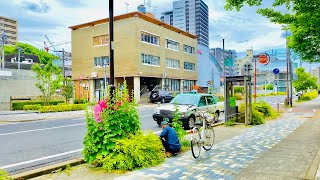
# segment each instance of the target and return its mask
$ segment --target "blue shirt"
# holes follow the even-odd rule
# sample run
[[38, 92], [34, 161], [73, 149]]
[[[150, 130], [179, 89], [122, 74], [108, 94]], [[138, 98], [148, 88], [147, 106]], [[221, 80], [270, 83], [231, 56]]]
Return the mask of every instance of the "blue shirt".
[[179, 151], [181, 147], [178, 137], [175, 130], [169, 126], [166, 126], [163, 130], [160, 135], [160, 137], [165, 139], [169, 145], [172, 150]]

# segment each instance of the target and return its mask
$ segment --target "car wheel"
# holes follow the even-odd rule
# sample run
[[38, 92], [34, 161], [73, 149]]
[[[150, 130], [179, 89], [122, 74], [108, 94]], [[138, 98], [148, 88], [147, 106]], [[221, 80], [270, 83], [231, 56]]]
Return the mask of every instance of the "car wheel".
[[219, 116], [219, 112], [217, 110], [214, 114], [214, 122], [217, 123], [218, 121]]
[[165, 98], [162, 98], [161, 101], [161, 103], [165, 103]]
[[157, 120], [157, 123], [160, 128], [161, 122], [161, 120]]

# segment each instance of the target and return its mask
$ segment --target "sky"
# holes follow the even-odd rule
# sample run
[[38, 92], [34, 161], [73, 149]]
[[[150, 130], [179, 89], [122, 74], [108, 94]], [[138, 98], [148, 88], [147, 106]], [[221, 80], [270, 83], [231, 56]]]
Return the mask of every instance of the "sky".
[[[108, 17], [108, 0], [16, 0], [0, 0], [0, 16], [6, 16], [18, 20], [19, 41], [29, 43], [39, 48], [43, 48], [44, 42], [49, 43], [45, 36], [46, 34], [51, 42], [56, 45], [57, 50], [64, 48], [68, 51], [71, 51], [71, 31], [68, 27], [75, 25]], [[285, 37], [281, 25], [272, 23], [266, 18], [256, 13], [257, 7], [243, 7], [240, 12], [234, 11], [226, 11], [224, 8], [225, 0], [203, 0], [209, 7], [210, 37], [210, 48], [222, 47], [222, 39], [225, 39], [225, 49], [234, 49], [240, 54], [244, 54], [245, 50], [252, 47], [256, 53], [263, 52], [268, 49], [285, 47]], [[115, 15], [126, 13], [128, 7], [128, 12], [136, 11], [138, 5], [144, 3], [144, 0], [114, 0]], [[162, 12], [172, 9], [172, 4], [173, 0], [151, 0], [151, 8], [146, 7], [159, 18]], [[270, 4], [263, 4], [266, 6], [270, 6]], [[127, 7], [126, 3], [130, 4]]]

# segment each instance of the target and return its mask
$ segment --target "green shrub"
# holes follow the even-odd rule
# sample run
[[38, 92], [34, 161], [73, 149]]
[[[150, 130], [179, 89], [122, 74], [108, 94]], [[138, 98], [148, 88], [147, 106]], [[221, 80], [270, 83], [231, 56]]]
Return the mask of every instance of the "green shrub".
[[162, 144], [158, 136], [153, 133], [146, 135], [140, 133], [136, 135], [131, 135], [128, 139], [124, 139], [118, 140], [113, 148], [113, 152], [110, 153], [104, 157], [101, 155], [98, 156], [97, 161], [98, 164], [102, 165], [102, 168], [108, 172], [112, 172], [112, 170], [129, 171], [142, 168], [159, 165], [160, 163], [164, 161], [164, 149]]
[[215, 95], [216, 98], [218, 102], [223, 102], [224, 100], [224, 96], [222, 95]]
[[[252, 103], [252, 120], [250, 124], [253, 125], [257, 125], [265, 123], [265, 120], [268, 119], [273, 119], [277, 118], [279, 114], [266, 102], [264, 101], [258, 101], [260, 102]], [[245, 103], [241, 103], [239, 107], [239, 111], [240, 113], [244, 113], [245, 111]]]
[[179, 139], [180, 142], [185, 136], [187, 134], [183, 127], [183, 124], [181, 120], [180, 121], [181, 114], [177, 105], [175, 103], [174, 106], [175, 110], [173, 114], [174, 117], [172, 121], [172, 126], [175, 130]]
[[34, 111], [38, 110], [41, 106], [41, 104], [37, 104], [33, 105], [24, 105], [23, 108], [24, 111]]
[[67, 105], [67, 103], [59, 103], [56, 105]]
[[235, 93], [234, 96], [235, 99], [238, 100], [243, 100], [244, 98], [244, 96], [243, 95], [239, 93]]
[[277, 95], [286, 95], [286, 92], [278, 92]]
[[[40, 104], [42, 107], [44, 104], [44, 102], [40, 101], [23, 101], [19, 102], [16, 101], [12, 102], [12, 110], [23, 110], [23, 107], [26, 105], [31, 105]], [[64, 101], [52, 101], [48, 102], [49, 104], [50, 105], [56, 105], [60, 103], [64, 103]]]
[[0, 170], [0, 180], [13, 180], [13, 178], [9, 177], [8, 173], [5, 171], [1, 169]]
[[234, 93], [239, 93], [244, 94], [244, 87], [240, 86], [236, 86], [235, 88], [234, 86]]
[[318, 98], [318, 92], [316, 91], [309, 91], [311, 92], [307, 92], [303, 94], [302, 95], [299, 100], [302, 101], [309, 101], [316, 98], [317, 96]]
[[83, 104], [71, 104], [67, 105], [63, 105], [47, 106], [42, 106], [39, 108], [39, 112], [41, 113], [54, 112], [59, 112], [72, 111], [85, 110], [87, 107], [87, 105]]
[[[83, 152], [85, 161], [91, 164], [96, 162], [98, 156], [102, 162], [103, 158], [111, 154], [115, 157], [121, 157], [116, 155], [120, 151], [114, 148], [118, 141], [126, 139], [131, 135], [137, 134], [140, 130], [139, 112], [136, 107], [138, 106], [133, 97], [132, 96], [133, 101], [130, 100], [129, 95], [125, 81], [124, 82], [124, 89], [122, 90], [122, 94], [120, 94], [120, 89], [116, 89], [115, 95], [112, 103], [110, 99], [106, 98], [102, 100], [93, 108], [93, 112], [88, 112], [86, 115], [87, 129], [87, 133], [84, 139], [84, 148]], [[116, 151], [117, 153], [112, 153]]]
[[89, 102], [85, 99], [79, 99], [75, 98], [73, 101], [74, 104], [85, 104]]
[[260, 112], [254, 109], [252, 111], [252, 119], [250, 123], [250, 125], [258, 125], [263, 124], [265, 123], [265, 119], [263, 113]]

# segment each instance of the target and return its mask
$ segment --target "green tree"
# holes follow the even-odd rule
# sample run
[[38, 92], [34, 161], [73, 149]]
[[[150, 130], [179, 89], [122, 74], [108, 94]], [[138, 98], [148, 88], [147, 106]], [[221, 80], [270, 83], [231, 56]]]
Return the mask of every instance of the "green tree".
[[5, 54], [13, 54], [17, 53], [17, 48], [19, 47], [23, 49], [24, 50], [24, 54], [27, 54], [34, 55], [38, 56], [39, 60], [40, 60], [41, 64], [46, 64], [54, 59], [55, 59], [59, 58], [43, 50], [39, 50], [39, 49], [29, 44], [18, 42], [16, 45], [12, 46], [5, 46]]
[[262, 86], [264, 90], [266, 88], [268, 90], [273, 90], [274, 88], [273, 84], [268, 84], [267, 86], [265, 85]]
[[66, 97], [65, 98], [66, 103], [68, 103], [71, 97], [72, 99], [73, 95], [73, 83], [72, 79], [67, 77], [68, 78], [64, 78], [63, 83], [63, 85], [61, 89], [62, 89], [62, 96]]
[[[292, 33], [291, 37], [288, 37], [289, 41], [289, 47], [299, 54], [303, 60], [307, 61], [312, 62], [320, 61], [319, 56], [320, 58], [320, 25], [320, 0], [273, 0], [272, 8], [259, 8], [256, 12], [270, 19], [270, 21], [275, 23], [282, 24], [287, 24]], [[226, 0], [225, 10], [231, 10], [235, 9], [239, 11], [246, 3], [250, 6], [259, 6], [263, 3], [271, 0]], [[284, 13], [276, 10], [275, 9], [279, 7], [285, 7], [288, 11]]]
[[55, 92], [58, 89], [62, 86], [63, 77], [61, 73], [61, 69], [53, 64], [51, 60], [44, 65], [36, 64], [32, 66], [32, 70], [36, 73], [36, 77], [37, 81], [35, 85], [39, 88], [42, 93], [43, 100], [46, 105], [47, 105], [50, 99], [50, 98]]
[[311, 89], [316, 89], [318, 88], [317, 83], [317, 78], [315, 77], [311, 77], [310, 73], [305, 72], [305, 68], [297, 68], [296, 71], [296, 73], [298, 76], [297, 80], [293, 81], [293, 85], [295, 88], [297, 92], [302, 91], [302, 92]]

